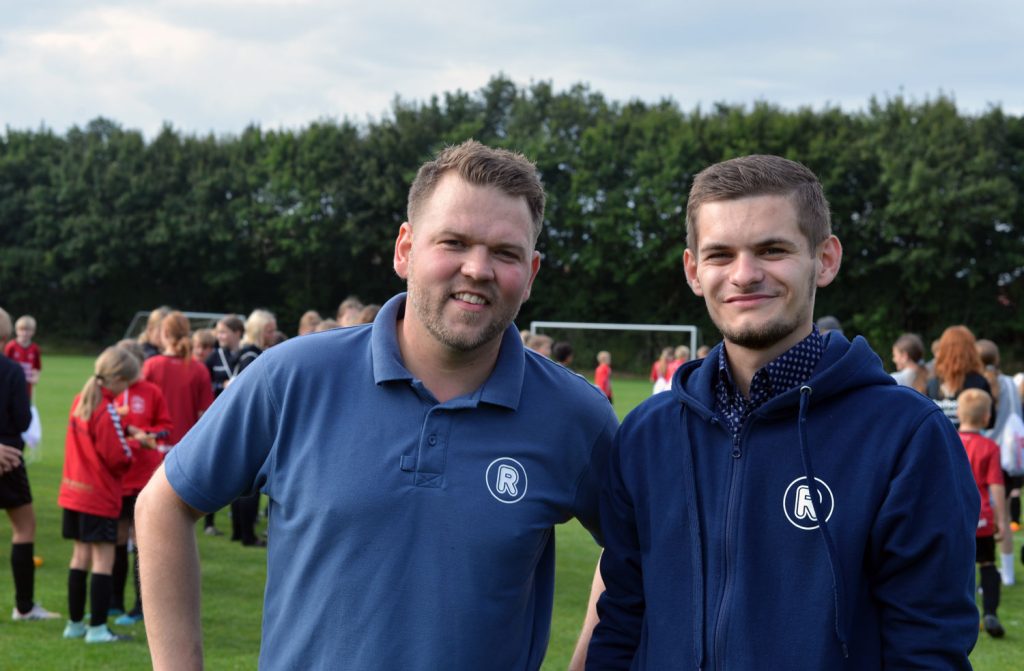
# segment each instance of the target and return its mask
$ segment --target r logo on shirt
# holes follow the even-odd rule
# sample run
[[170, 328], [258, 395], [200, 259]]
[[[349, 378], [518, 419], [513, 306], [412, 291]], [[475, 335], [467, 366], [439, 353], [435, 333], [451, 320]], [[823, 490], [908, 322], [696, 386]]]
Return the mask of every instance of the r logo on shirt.
[[514, 459], [506, 457], [502, 457], [491, 462], [486, 470], [485, 479], [489, 491], [494, 498], [502, 503], [516, 503], [524, 497], [527, 489], [527, 476], [524, 467]]
[[[790, 483], [786, 490], [783, 501], [784, 512], [789, 522], [799, 529], [804, 530], [813, 530], [818, 528], [818, 519], [814, 507], [811, 488], [807, 483], [807, 477], [799, 477]], [[834, 509], [834, 498], [830, 488], [821, 478], [815, 478], [816, 483], [815, 490], [819, 506], [824, 513], [826, 522], [830, 519]]]

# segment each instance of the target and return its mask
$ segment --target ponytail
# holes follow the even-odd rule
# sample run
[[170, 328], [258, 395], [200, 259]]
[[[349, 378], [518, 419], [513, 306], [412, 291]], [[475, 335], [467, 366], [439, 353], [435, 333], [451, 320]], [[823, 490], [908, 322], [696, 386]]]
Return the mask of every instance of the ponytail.
[[168, 344], [174, 357], [183, 359], [186, 363], [190, 362], [192, 349], [190, 324], [187, 317], [179, 311], [172, 311], [161, 321], [161, 333], [163, 341]]
[[101, 379], [95, 374], [89, 376], [79, 395], [79, 402], [73, 413], [74, 417], [87, 421], [89, 420], [99, 403], [102, 397], [101, 387], [102, 383]]
[[79, 396], [79, 402], [71, 416], [88, 421], [99, 406], [102, 400], [102, 385], [117, 378], [130, 382], [139, 377], [140, 365], [137, 359], [127, 350], [117, 347], [108, 347], [98, 357], [94, 365], [94, 374], [88, 378]]

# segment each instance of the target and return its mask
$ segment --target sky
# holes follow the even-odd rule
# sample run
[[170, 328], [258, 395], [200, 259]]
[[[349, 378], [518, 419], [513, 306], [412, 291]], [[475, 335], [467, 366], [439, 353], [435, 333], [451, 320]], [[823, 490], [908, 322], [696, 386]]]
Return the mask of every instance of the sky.
[[300, 128], [320, 119], [377, 120], [387, 115], [393, 100], [422, 101], [451, 90], [477, 91], [499, 72], [521, 85], [549, 80], [558, 91], [583, 82], [613, 101], [673, 99], [684, 110], [721, 102], [748, 104], [763, 100], [787, 108], [837, 106], [849, 111], [865, 109], [872, 97], [883, 101], [899, 95], [917, 103], [944, 95], [952, 97], [963, 113], [982, 113], [995, 104], [1014, 116], [1024, 114], [1024, 1], [1007, 0], [969, 2], [942, 0], [778, 1], [530, 0], [501, 3], [467, 0], [393, 1], [309, 0], [0, 0], [0, 130], [49, 128], [60, 133], [102, 115], [152, 138], [165, 123], [187, 133], [231, 135], [254, 123], [264, 128]]

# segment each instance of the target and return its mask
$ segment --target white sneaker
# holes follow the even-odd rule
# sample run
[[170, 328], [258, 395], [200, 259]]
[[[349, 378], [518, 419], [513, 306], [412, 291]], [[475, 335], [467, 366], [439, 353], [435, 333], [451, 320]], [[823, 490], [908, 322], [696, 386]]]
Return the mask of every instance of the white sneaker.
[[12, 612], [12, 620], [17, 621], [31, 621], [59, 619], [61, 617], [59, 613], [50, 612], [37, 603], [35, 603], [30, 611], [26, 613], [22, 613], [15, 607]]

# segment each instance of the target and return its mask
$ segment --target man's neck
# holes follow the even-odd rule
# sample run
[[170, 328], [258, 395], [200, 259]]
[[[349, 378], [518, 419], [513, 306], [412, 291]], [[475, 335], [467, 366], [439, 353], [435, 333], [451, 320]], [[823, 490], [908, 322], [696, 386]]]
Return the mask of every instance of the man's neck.
[[960, 433], [981, 433], [983, 427], [974, 426], [961, 422], [959, 429]]
[[418, 322], [402, 318], [396, 323], [396, 331], [399, 348], [405, 368], [422, 382], [435, 398], [442, 403], [454, 398], [468, 394], [479, 388], [490, 375], [496, 364], [501, 344], [502, 335], [471, 352], [461, 352], [444, 346], [428, 333], [417, 328]]
[[23, 342], [23, 341], [19, 339], [15, 342], [17, 342], [19, 346], [26, 349], [30, 347], [32, 343], [31, 339], [28, 340]]
[[812, 325], [808, 324], [805, 328], [797, 329], [793, 335], [766, 349], [761, 350], [747, 348], [725, 340], [724, 345], [730, 371], [737, 388], [745, 398], [749, 398], [750, 387], [754, 376], [757, 372], [800, 342], [812, 332]]

